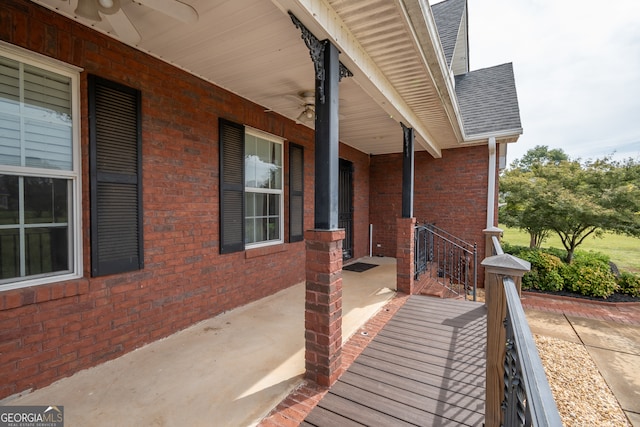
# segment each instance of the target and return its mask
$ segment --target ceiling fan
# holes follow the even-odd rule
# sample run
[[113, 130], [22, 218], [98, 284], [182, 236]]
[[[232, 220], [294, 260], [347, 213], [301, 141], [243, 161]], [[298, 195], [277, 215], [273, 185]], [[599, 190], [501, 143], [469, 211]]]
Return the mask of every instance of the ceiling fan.
[[302, 123], [312, 121], [315, 119], [315, 93], [312, 91], [302, 91], [295, 95], [287, 95], [288, 97], [296, 100], [299, 104], [302, 109], [301, 113], [297, 116], [296, 121], [298, 123]]
[[[121, 0], [77, 0], [77, 5], [74, 13], [80, 17], [97, 22], [101, 21], [101, 13], [105, 17], [117, 35], [127, 42], [136, 43], [140, 41], [141, 37], [134, 25], [129, 18], [121, 8]], [[134, 2], [148, 7], [180, 21], [186, 23], [195, 23], [198, 19], [198, 15], [195, 9], [189, 5], [177, 0], [134, 0]]]

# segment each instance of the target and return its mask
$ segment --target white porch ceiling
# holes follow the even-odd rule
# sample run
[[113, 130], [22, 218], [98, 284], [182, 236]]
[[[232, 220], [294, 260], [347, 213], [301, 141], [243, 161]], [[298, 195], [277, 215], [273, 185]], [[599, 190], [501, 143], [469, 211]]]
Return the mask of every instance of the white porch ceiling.
[[340, 59], [355, 75], [340, 82], [340, 141], [368, 154], [382, 154], [403, 151], [400, 121], [416, 130], [416, 150], [426, 150], [438, 158], [442, 149], [460, 147], [463, 140], [455, 99], [451, 99], [447, 86], [453, 80], [448, 72], [442, 70], [438, 57], [439, 41], [429, 34], [436, 28], [425, 0], [183, 0], [198, 12], [198, 22], [186, 24], [142, 4], [128, 0], [121, 0], [122, 10], [134, 25], [141, 37], [137, 42], [124, 40], [112, 27], [108, 16], [104, 15], [99, 23], [74, 15], [78, 0], [32, 0], [38, 3], [166, 61], [282, 115], [295, 120], [303, 108], [291, 95], [314, 90], [314, 69], [308, 50], [287, 13], [291, 11], [320, 39], [330, 38], [341, 51]]

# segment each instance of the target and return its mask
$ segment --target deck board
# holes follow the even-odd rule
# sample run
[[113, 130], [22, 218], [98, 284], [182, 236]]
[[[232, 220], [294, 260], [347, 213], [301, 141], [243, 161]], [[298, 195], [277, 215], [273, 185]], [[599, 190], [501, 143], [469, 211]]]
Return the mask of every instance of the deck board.
[[486, 321], [486, 310], [483, 304], [464, 301], [445, 300], [422, 296], [412, 296], [371, 342], [308, 416], [304, 425], [321, 427], [338, 425], [397, 426], [438, 426], [457, 425], [480, 426], [484, 423]]

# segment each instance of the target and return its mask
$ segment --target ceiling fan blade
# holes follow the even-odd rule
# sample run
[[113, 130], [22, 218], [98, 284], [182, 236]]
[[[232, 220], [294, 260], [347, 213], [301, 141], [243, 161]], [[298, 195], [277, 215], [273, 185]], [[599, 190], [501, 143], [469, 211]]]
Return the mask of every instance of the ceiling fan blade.
[[198, 19], [198, 13], [193, 7], [177, 0], [135, 0], [142, 4], [185, 23], [195, 23]]
[[118, 10], [117, 12], [111, 15], [106, 15], [105, 17], [108, 21], [114, 30], [117, 35], [124, 41], [133, 44], [140, 43], [141, 37], [137, 30], [129, 19], [126, 15], [122, 10]]

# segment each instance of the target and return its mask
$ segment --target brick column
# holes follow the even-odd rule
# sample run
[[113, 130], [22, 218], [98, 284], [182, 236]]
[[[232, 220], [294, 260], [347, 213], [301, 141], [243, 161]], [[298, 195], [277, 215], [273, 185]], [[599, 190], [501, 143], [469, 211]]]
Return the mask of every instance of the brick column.
[[398, 218], [396, 227], [397, 233], [397, 249], [396, 253], [397, 265], [397, 291], [410, 295], [416, 292], [414, 280], [415, 272], [414, 256], [415, 246], [414, 238], [416, 218]]
[[342, 324], [342, 242], [345, 236], [345, 230], [311, 230], [305, 232], [306, 251], [305, 344], [305, 377], [322, 386], [331, 386], [337, 379], [341, 373]]

